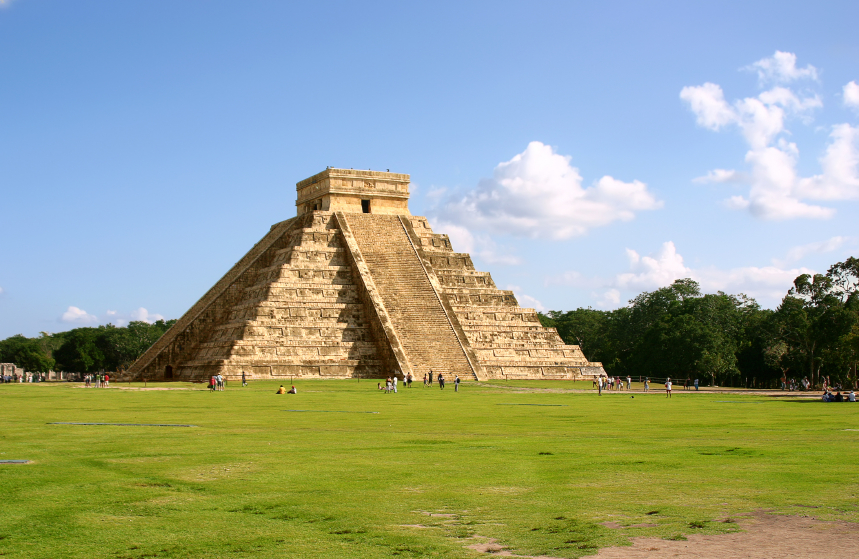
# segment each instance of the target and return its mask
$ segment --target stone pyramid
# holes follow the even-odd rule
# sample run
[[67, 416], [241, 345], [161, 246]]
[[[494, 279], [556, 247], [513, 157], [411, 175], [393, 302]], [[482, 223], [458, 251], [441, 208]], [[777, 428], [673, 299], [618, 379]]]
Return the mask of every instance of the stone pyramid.
[[249, 378], [379, 378], [411, 371], [419, 380], [428, 370], [465, 379], [519, 378], [524, 379], [581, 379], [604, 373], [600, 363], [588, 362], [578, 346], [565, 345], [554, 329], [540, 326], [535, 310], [519, 307], [513, 292], [497, 289], [489, 273], [476, 271], [468, 254], [454, 252], [447, 235], [434, 233], [425, 218], [409, 214], [409, 175], [393, 173], [330, 168], [297, 184], [297, 216], [277, 224], [126, 372], [129, 378], [155, 380], [202, 380], [218, 373], [235, 380], [245, 372]]

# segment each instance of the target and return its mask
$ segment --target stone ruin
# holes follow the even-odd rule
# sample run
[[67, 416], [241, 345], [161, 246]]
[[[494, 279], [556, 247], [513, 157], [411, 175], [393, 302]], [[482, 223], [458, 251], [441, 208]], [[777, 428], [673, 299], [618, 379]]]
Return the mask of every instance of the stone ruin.
[[272, 226], [269, 232], [127, 371], [125, 378], [141, 380], [202, 380], [219, 373], [230, 379], [240, 379], [243, 372], [251, 379], [318, 378], [379, 378], [411, 371], [417, 380], [430, 370], [465, 379], [589, 379], [604, 372], [600, 363], [588, 362], [578, 346], [564, 344], [554, 328], [542, 327], [534, 309], [521, 308], [511, 291], [497, 289], [489, 273], [476, 271], [469, 254], [454, 252], [447, 235], [434, 233], [425, 217], [411, 216], [408, 207], [410, 177], [405, 174], [330, 168], [297, 184], [297, 216]]

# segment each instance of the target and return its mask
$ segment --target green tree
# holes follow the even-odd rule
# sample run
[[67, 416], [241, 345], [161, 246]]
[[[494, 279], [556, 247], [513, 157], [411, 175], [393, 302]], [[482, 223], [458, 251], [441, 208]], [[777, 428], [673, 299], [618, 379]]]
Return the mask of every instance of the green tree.
[[37, 339], [27, 338], [19, 334], [6, 339], [0, 342], [0, 361], [12, 363], [26, 371], [33, 372], [46, 373], [54, 368], [55, 362], [50, 356], [46, 354], [43, 347]]

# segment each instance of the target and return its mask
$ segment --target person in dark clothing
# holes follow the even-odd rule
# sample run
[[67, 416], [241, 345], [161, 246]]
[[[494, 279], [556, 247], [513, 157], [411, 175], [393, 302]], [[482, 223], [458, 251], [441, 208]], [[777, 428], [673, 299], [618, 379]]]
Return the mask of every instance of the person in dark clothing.
[[428, 384], [431, 386], [433, 382], [433, 373], [431, 369], [428, 374]]
[[443, 391], [445, 381], [443, 375], [440, 373], [438, 376], [438, 382], [440, 386], [440, 390], [441, 388]]

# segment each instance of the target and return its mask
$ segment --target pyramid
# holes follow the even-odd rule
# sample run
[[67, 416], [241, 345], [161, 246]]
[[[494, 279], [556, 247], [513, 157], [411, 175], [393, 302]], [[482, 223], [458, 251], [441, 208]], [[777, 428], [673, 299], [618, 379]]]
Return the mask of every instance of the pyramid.
[[447, 235], [434, 233], [425, 217], [412, 216], [408, 210], [409, 174], [330, 168], [297, 184], [296, 217], [273, 225], [269, 232], [148, 350], [127, 370], [126, 378], [154, 380], [202, 380], [219, 373], [229, 379], [240, 379], [243, 372], [251, 379], [302, 378], [378, 378], [410, 372], [418, 379], [430, 370], [467, 379], [587, 379], [604, 372], [600, 363], [588, 362], [578, 346], [564, 344], [554, 328], [542, 327], [534, 309], [521, 308], [511, 291], [497, 289], [489, 273], [475, 270], [469, 254], [454, 252]]

